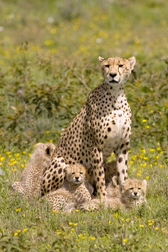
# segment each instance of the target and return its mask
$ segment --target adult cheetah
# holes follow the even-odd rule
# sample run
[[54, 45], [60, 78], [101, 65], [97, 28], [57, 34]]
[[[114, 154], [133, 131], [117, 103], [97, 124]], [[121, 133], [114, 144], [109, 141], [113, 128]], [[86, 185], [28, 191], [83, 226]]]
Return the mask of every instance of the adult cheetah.
[[99, 61], [101, 62], [101, 68], [104, 79], [103, 83], [92, 91], [89, 96], [86, 103], [78, 114], [63, 133], [58, 143], [53, 157], [49, 166], [44, 173], [42, 191], [42, 195], [51, 191], [58, 189], [64, 181], [66, 164], [71, 164], [80, 163], [84, 165], [86, 169], [93, 168], [95, 181], [98, 195], [102, 197], [106, 196], [105, 180], [105, 176], [104, 172], [109, 155], [114, 152], [116, 156], [117, 172], [119, 183], [121, 185], [127, 177], [127, 162], [128, 148], [130, 140], [131, 128], [131, 111], [124, 93], [124, 86], [134, 67], [136, 61], [134, 57], [128, 59], [124, 59], [119, 57], [114, 57], [106, 59], [99, 57]]

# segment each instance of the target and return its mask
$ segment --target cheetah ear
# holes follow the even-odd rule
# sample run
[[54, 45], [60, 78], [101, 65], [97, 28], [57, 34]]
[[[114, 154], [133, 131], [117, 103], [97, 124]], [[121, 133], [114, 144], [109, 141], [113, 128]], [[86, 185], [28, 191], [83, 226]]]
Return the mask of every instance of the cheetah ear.
[[145, 179], [142, 181], [142, 185], [146, 188], [147, 185], [147, 181]]
[[118, 180], [117, 176], [113, 176], [112, 179], [112, 183], [115, 188], [118, 184]]
[[46, 154], [49, 155], [51, 154], [51, 150], [49, 146], [46, 148]]
[[135, 66], [136, 60], [134, 56], [132, 57], [131, 57], [127, 60], [129, 61], [131, 70], [133, 70], [134, 66]]
[[100, 55], [98, 58], [100, 62], [104, 61], [104, 57], [103, 59]]
[[42, 148], [43, 144], [44, 143], [38, 143], [34, 146], [37, 148]]

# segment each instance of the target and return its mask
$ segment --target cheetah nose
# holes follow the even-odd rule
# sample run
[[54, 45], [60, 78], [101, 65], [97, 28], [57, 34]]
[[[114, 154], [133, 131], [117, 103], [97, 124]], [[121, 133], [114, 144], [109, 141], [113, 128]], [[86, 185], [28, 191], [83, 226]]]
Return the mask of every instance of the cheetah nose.
[[79, 180], [79, 177], [75, 177], [76, 180]]
[[134, 192], [134, 195], [137, 196], [137, 192]]
[[113, 79], [117, 74], [115, 73], [110, 73], [110, 75]]

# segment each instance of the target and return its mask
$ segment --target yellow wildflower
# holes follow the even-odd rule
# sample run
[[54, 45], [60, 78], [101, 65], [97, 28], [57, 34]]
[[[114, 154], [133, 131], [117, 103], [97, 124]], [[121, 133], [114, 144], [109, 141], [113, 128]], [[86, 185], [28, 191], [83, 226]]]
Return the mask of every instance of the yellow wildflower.
[[123, 239], [123, 242], [126, 243], [128, 242], [128, 239]]
[[46, 40], [45, 42], [45, 46], [46, 44], [48, 46], [53, 44], [53, 41], [51, 40]]
[[55, 34], [57, 31], [56, 27], [55, 29], [54, 27], [51, 31], [51, 34]]
[[22, 230], [23, 234], [25, 232], [27, 232], [28, 228], [26, 228]]
[[16, 211], [19, 212], [21, 211], [21, 208], [17, 208]]

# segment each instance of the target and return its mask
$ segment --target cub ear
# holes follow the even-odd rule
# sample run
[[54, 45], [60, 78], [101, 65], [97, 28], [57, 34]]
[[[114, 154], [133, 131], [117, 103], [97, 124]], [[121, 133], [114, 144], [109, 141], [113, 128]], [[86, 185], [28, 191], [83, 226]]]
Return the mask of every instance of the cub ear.
[[51, 149], [50, 146], [48, 146], [45, 151], [47, 155], [51, 156], [50, 155], [51, 153]]
[[43, 145], [45, 144], [41, 143], [37, 143], [35, 146], [35, 148], [43, 148]]
[[147, 181], [145, 179], [142, 181], [142, 184], [145, 188], [147, 185]]
[[131, 57], [127, 60], [129, 61], [131, 70], [133, 70], [134, 66], [135, 66], [136, 60], [134, 56], [132, 57]]
[[117, 176], [113, 176], [112, 179], [112, 183], [115, 188], [118, 184], [118, 177]]
[[100, 62], [104, 61], [104, 57], [103, 59], [100, 55], [98, 58]]

